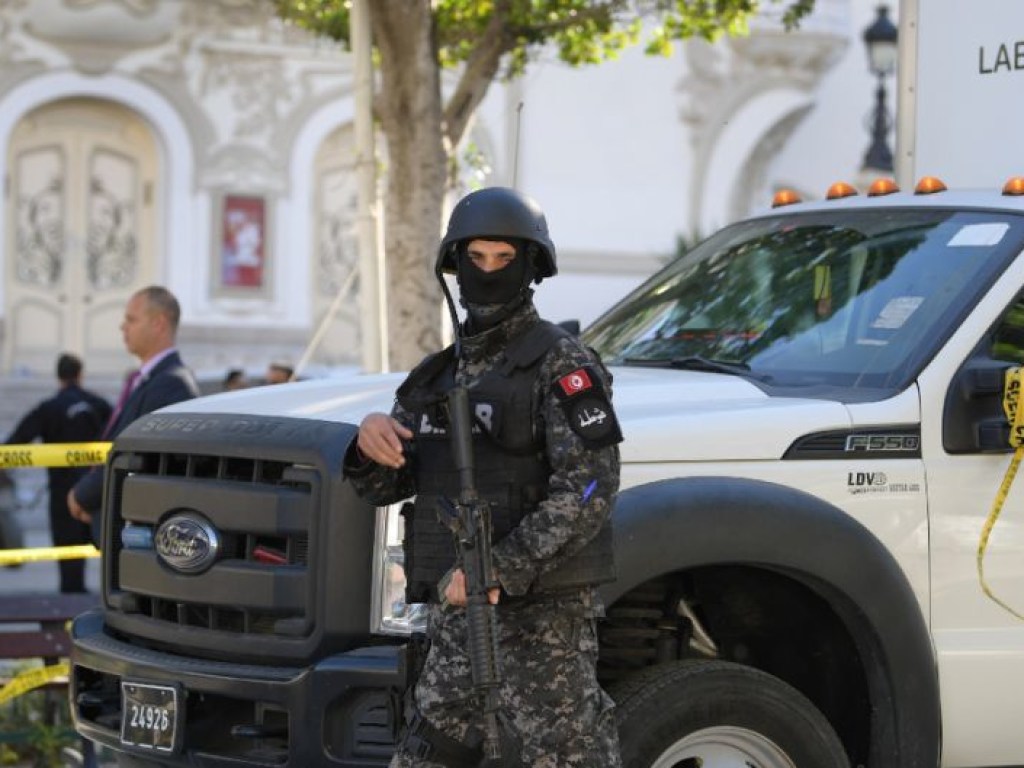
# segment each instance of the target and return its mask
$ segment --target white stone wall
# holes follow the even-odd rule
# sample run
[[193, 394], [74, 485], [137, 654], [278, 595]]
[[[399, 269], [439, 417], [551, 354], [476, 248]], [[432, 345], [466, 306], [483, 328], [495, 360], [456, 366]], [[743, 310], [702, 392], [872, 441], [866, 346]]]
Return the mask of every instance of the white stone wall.
[[[248, 0], [0, 0], [0, 148], [25, 113], [50, 101], [78, 94], [112, 100], [136, 111], [150, 123], [159, 142], [163, 209], [157, 259], [161, 279], [180, 297], [187, 322], [183, 337], [197, 367], [213, 370], [238, 363], [251, 368], [270, 357], [297, 358], [312, 331], [314, 162], [324, 140], [353, 119], [348, 55], [289, 30]], [[875, 0], [819, 0], [816, 12], [797, 33], [782, 35], [771, 19], [757, 23], [750, 39], [688, 45], [671, 59], [650, 58], [635, 50], [603, 66], [575, 71], [553, 60], [538, 62], [521, 81], [493, 87], [475, 123], [473, 138], [487, 155], [491, 183], [516, 184], [544, 204], [558, 250], [561, 275], [538, 288], [537, 304], [551, 318], [590, 321], [674, 253], [678, 236], [693, 238], [767, 203], [772, 189], [785, 184], [819, 196], [832, 180], [855, 178], [869, 137], [863, 123], [872, 106], [874, 81], [868, 73], [861, 33], [874, 17]], [[267, 290], [251, 296], [215, 291], [213, 221], [219, 197], [224, 191], [247, 191], [267, 196], [273, 265]], [[4, 311], [4, 287], [0, 283], [0, 318]], [[0, 217], [0, 249], [6, 242]], [[0, 152], [1, 177], [7, 153]]]

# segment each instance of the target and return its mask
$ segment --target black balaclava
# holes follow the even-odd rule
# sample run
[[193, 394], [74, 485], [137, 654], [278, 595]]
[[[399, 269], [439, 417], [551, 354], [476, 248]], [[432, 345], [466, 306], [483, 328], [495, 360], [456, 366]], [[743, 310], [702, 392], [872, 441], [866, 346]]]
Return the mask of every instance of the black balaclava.
[[[460, 242], [458, 246], [457, 263], [457, 280], [460, 290], [460, 302], [469, 315], [469, 332], [474, 333], [483, 332], [497, 325], [509, 316], [532, 296], [531, 284], [535, 275], [533, 252], [536, 247], [531, 243], [516, 239], [495, 239], [496, 242], [508, 242], [516, 248], [516, 258], [503, 268], [492, 272], [485, 272], [474, 265], [467, 255], [468, 241]], [[490, 240], [482, 237], [473, 239]]]

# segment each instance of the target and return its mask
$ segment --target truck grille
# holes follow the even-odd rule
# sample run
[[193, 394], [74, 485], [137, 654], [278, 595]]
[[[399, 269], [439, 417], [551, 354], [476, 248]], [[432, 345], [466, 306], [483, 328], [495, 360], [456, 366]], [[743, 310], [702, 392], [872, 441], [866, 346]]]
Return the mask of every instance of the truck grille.
[[[115, 481], [117, 503], [109, 507], [114, 514], [113, 549], [117, 554], [111, 574], [121, 607], [159, 622], [217, 631], [294, 636], [308, 632], [306, 591], [310, 526], [319, 482], [312, 468], [256, 459], [155, 453], [118, 455], [117, 465], [131, 470], [118, 469]], [[155, 533], [164, 518], [182, 512], [210, 522], [219, 536], [219, 553], [209, 569], [197, 574], [175, 572], [153, 546], [126, 546], [120, 534], [126, 527]]]
[[[245, 657], [282, 660], [307, 654], [318, 630], [318, 567], [329, 568], [329, 555], [311, 550], [311, 541], [324, 540], [329, 499], [352, 428], [299, 420], [210, 415], [151, 416], [137, 422], [116, 442], [107, 468], [104, 520], [104, 588], [109, 624], [153, 646], [197, 651], [227, 658]], [[231, 429], [240, 424], [258, 434], [241, 440]], [[165, 425], [167, 421], [182, 428], [179, 435]]]

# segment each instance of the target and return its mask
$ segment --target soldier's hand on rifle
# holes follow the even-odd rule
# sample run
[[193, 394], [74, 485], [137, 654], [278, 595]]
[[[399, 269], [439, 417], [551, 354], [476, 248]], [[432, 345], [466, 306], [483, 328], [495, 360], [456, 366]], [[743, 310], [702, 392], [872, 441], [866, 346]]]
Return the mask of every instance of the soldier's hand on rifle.
[[364, 418], [360, 425], [357, 442], [357, 448], [362, 456], [383, 465], [394, 468], [400, 468], [406, 464], [402, 440], [410, 440], [413, 436], [412, 432], [390, 416], [383, 413], [371, 413]]
[[[445, 599], [448, 604], [458, 607], [465, 607], [467, 604], [466, 581], [464, 572], [460, 569], [455, 569], [452, 573], [444, 594]], [[499, 601], [500, 592], [499, 588], [495, 587], [488, 590], [488, 599], [491, 605], [497, 605]]]

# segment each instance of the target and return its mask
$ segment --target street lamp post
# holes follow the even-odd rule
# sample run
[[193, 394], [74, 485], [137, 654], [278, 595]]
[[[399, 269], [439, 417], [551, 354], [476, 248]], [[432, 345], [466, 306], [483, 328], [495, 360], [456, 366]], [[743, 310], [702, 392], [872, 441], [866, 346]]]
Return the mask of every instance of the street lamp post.
[[889, 7], [882, 5], [877, 8], [877, 18], [865, 31], [863, 37], [868, 51], [869, 69], [878, 79], [875, 104], [873, 112], [869, 119], [871, 143], [865, 155], [862, 167], [864, 171], [892, 172], [894, 167], [892, 151], [889, 147], [887, 139], [888, 133], [892, 126], [892, 121], [886, 105], [885, 78], [895, 70], [898, 51], [897, 45], [898, 37], [897, 27], [888, 19]]

